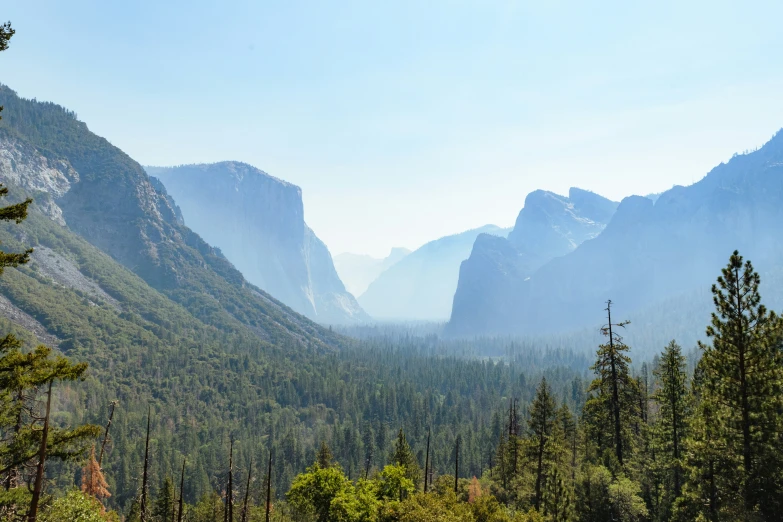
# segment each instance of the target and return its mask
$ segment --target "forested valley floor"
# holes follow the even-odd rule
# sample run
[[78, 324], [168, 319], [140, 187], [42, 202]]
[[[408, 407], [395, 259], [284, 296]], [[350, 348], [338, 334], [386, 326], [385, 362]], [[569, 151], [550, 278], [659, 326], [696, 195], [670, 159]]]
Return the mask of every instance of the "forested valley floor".
[[[65, 520], [84, 512], [80, 520], [300, 521], [549, 520], [554, 521], [657, 520], [777, 520], [783, 497], [781, 319], [760, 304], [760, 279], [750, 263], [735, 252], [713, 288], [715, 312], [704, 342], [687, 356], [674, 339], [652, 360], [634, 363], [620, 333], [631, 328], [608, 302], [604, 338], [591, 357], [579, 352], [492, 340], [442, 342], [435, 336], [388, 336], [347, 344], [339, 350], [302, 355], [293, 363], [277, 365], [286, 356], [258, 361], [246, 354], [150, 350], [156, 394], [146, 398], [135, 369], [145, 369], [144, 354], [122, 361], [81, 362], [78, 352], [69, 360], [13, 331], [2, 340], [0, 364], [2, 407], [3, 516], [9, 520], [29, 518], [34, 503], [40, 520]], [[505, 356], [476, 357], [504, 346]], [[185, 381], [182, 366], [191, 373]]]

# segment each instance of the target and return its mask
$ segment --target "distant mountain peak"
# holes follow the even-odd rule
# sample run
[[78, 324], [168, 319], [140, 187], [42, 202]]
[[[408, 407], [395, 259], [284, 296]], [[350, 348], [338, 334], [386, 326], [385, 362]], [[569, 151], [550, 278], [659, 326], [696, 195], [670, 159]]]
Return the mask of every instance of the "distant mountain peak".
[[490, 224], [463, 232], [442, 237], [426, 243], [380, 274], [359, 297], [360, 304], [374, 317], [381, 319], [406, 320], [446, 320], [449, 315], [452, 301], [459, 277], [459, 267], [461, 262], [468, 258], [476, 237], [485, 234], [504, 239], [509, 230]]
[[[249, 281], [265, 290], [298, 312], [323, 323], [342, 323], [368, 319], [352, 295], [347, 292], [335, 269], [327, 248], [305, 223], [301, 189], [297, 186], [274, 177], [257, 168], [242, 162], [226, 161], [213, 164], [200, 164], [166, 168], [147, 167], [148, 172], [161, 180], [181, 208], [185, 223], [221, 250]], [[203, 208], [212, 208], [208, 216], [204, 214]]]
[[[680, 297], [710, 286], [733, 250], [737, 249], [763, 272], [783, 270], [783, 245], [779, 240], [783, 231], [783, 131], [779, 131], [761, 149], [737, 155], [713, 168], [703, 179], [689, 186], [676, 186], [654, 197], [627, 196], [618, 204], [586, 191], [568, 191], [575, 214], [591, 218], [612, 215], [602, 230], [574, 222], [583, 233], [595, 234], [570, 250], [537, 266], [528, 260], [551, 246], [566, 246], [576, 232], [562, 233], [571, 216], [540, 212], [542, 208], [523, 208], [509, 240], [517, 249], [512, 253], [500, 242], [477, 241], [470, 259], [464, 263], [448, 331], [454, 334], [539, 334], [601, 324], [603, 302], [611, 297], [629, 315], [658, 307], [674, 308], [688, 339], [697, 339], [700, 332], [688, 331], [688, 321], [697, 314], [708, 318], [710, 298], [694, 302]], [[538, 191], [528, 200], [539, 205], [546, 193]], [[645, 331], [662, 331], [661, 324], [644, 324]], [[772, 293], [772, 302], [783, 300], [781, 292]]]
[[506, 323], [510, 322], [508, 304], [516, 301], [524, 290], [522, 286], [530, 279], [534, 272], [551, 260], [568, 254], [585, 242], [598, 236], [611, 218], [618, 204], [597, 194], [577, 188], [570, 188], [568, 197], [544, 190], [536, 190], [529, 194], [513, 228], [507, 239], [478, 235], [469, 258], [461, 264], [458, 286], [454, 297], [451, 318], [447, 330], [451, 334], [496, 332], [507, 329]]

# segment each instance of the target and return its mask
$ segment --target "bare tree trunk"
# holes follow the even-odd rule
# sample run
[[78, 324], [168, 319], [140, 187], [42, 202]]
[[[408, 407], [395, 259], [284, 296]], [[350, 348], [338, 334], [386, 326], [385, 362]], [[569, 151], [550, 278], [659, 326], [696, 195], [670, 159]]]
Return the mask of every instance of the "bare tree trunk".
[[48, 384], [47, 401], [46, 410], [39, 453], [39, 459], [36, 472], [36, 475], [28, 517], [28, 522], [36, 522], [37, 518], [38, 508], [39, 503], [42, 492], [48, 439], [50, 411], [51, 405], [53, 379], [50, 379]]
[[425, 458], [424, 486], [424, 493], [427, 493], [428, 489], [429, 460], [430, 446], [431, 428], [429, 428], [428, 433]]
[[516, 477], [518, 473], [518, 454], [519, 444], [518, 421], [517, 400], [516, 397], [513, 401], [513, 419], [514, 427], [513, 425], [514, 437], [513, 441], [514, 447], [514, 463], [513, 468], [514, 476]]
[[252, 459], [249, 466], [246, 487], [241, 516], [241, 522], [246, 522], [247, 518], [248, 503], [250, 486], [251, 479], [252, 473]]
[[456, 440], [455, 453], [455, 476], [454, 489], [455, 495], [458, 491], [458, 486], [459, 464], [459, 452], [460, 440], [459, 435]]
[[[23, 388], [19, 387], [16, 399], [21, 406], [17, 415], [16, 422], [13, 433], [17, 435], [20, 431], [22, 427], [22, 416], [24, 409], [23, 405], [24, 397]], [[14, 467], [9, 470], [6, 480], [5, 489], [8, 490], [17, 487], [19, 482], [19, 474], [18, 467]], [[15, 509], [14, 505], [11, 509]]]
[[148, 406], [148, 418], [146, 435], [144, 463], [142, 481], [141, 502], [141, 511], [140, 516], [141, 522], [148, 522], [147, 505], [147, 490], [148, 476], [149, 454], [150, 425], [151, 423], [151, 406]]
[[226, 509], [226, 518], [228, 522], [234, 522], [233, 513], [233, 439], [231, 439], [230, 442], [229, 469], [227, 490]]
[[105, 429], [105, 432], [100, 451], [98, 459], [98, 464], [100, 468], [102, 462], [102, 458], [104, 454], [105, 447], [107, 443], [108, 439], [110, 426], [111, 426], [114, 413], [117, 402], [112, 400], [111, 404], [111, 408], [108, 422]]
[[616, 362], [614, 348], [614, 342], [611, 319], [611, 300], [607, 304], [608, 324], [609, 332], [610, 356], [612, 387], [612, 408], [614, 419], [614, 432], [617, 458], [620, 465], [623, 466], [623, 448], [621, 434], [620, 406], [619, 401], [618, 376], [617, 377]]
[[272, 466], [272, 454], [270, 450], [267, 477], [267, 484], [265, 512], [265, 522], [270, 522], [271, 497], [271, 488]]
[[179, 509], [177, 518], [177, 522], [182, 522], [184, 507], [183, 499], [184, 493], [184, 481], [185, 471], [186, 459], [183, 459], [183, 464], [182, 468], [180, 488], [179, 505]]

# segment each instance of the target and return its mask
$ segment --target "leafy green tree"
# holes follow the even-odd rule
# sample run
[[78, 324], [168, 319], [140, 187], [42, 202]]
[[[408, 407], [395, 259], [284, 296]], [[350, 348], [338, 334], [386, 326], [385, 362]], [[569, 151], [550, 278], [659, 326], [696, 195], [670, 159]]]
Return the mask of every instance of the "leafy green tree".
[[604, 522], [611, 519], [611, 508], [609, 504], [609, 488], [612, 482], [612, 475], [610, 471], [602, 466], [586, 464], [580, 472], [577, 478], [576, 488], [577, 500], [576, 505], [578, 517], [581, 522]]
[[639, 495], [640, 488], [638, 483], [624, 476], [620, 476], [611, 483], [608, 490], [611, 513], [611, 520], [626, 522], [639, 522], [647, 519], [648, 513], [647, 507]]
[[586, 465], [577, 481], [577, 499], [576, 506], [579, 520], [583, 522], [603, 522], [607, 521], [630, 522], [639, 522], [647, 519], [648, 511], [643, 500], [639, 495], [640, 489], [639, 484], [621, 474], [614, 478], [611, 472], [603, 466]]
[[407, 476], [407, 471], [404, 467], [397, 465], [386, 465], [378, 476], [378, 494], [380, 498], [402, 500], [415, 491], [416, 489], [414, 482]]
[[[761, 303], [759, 291], [760, 278], [749, 261], [743, 263], [743, 259], [736, 250], [712, 289], [716, 309], [706, 332], [711, 344], [699, 343], [703, 353], [701, 364], [703, 373], [701, 399], [705, 404], [700, 411], [709, 417], [703, 419], [703, 429], [695, 435], [712, 437], [726, 451], [722, 457], [730, 461], [712, 471], [724, 475], [715, 479], [726, 491], [717, 510], [741, 514], [741, 518], [750, 518], [756, 514], [766, 520], [777, 520], [783, 508], [783, 467], [781, 415], [783, 411], [783, 369], [780, 358], [781, 320]], [[731, 506], [730, 490], [738, 492], [742, 506]]]
[[470, 504], [461, 502], [451, 489], [446, 488], [444, 494], [427, 494], [419, 493], [412, 495], [403, 502], [388, 503], [381, 508], [378, 519], [379, 522], [475, 522]]
[[346, 511], [350, 498], [354, 493], [354, 486], [338, 466], [322, 467], [317, 464], [312, 466], [305, 472], [296, 476], [286, 497], [291, 506], [302, 516], [311, 516], [318, 522], [339, 522]]
[[65, 495], [56, 499], [48, 506], [42, 510], [38, 520], [41, 522], [60, 522], [67, 521], [90, 522], [119, 522], [119, 517], [116, 512], [110, 511], [106, 511], [98, 500], [77, 490], [72, 490]]
[[361, 479], [354, 488], [347, 488], [339, 492], [331, 502], [330, 507], [330, 516], [332, 520], [343, 522], [374, 522], [377, 517], [377, 511], [380, 503], [377, 499], [377, 485], [372, 481]]

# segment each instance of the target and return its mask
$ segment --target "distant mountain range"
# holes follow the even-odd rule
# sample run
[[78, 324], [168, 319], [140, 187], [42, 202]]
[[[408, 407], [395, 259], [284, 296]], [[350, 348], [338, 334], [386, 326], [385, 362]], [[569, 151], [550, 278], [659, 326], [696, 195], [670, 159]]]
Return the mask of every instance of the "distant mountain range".
[[473, 243], [479, 234], [489, 234], [503, 237], [510, 231], [493, 225], [487, 225], [480, 228], [445, 237], [429, 242], [405, 257], [379, 275], [358, 299], [360, 304], [374, 319], [385, 320], [446, 320], [450, 314], [452, 300], [457, 286], [460, 263], [469, 256]]
[[160, 180], [181, 210], [185, 223], [209, 243], [219, 248], [223, 255], [253, 284], [266, 291], [296, 311], [322, 323], [338, 324], [370, 320], [353, 296], [347, 292], [336, 271], [327, 247], [305, 223], [301, 189], [247, 164], [229, 161], [212, 164], [188, 165], [173, 167], [145, 167], [148, 174]]
[[375, 258], [368, 255], [345, 253], [334, 256], [334, 265], [347, 290], [356, 296], [361, 295], [376, 278], [383, 272], [412, 252], [408, 249], [396, 247], [391, 249], [390, 254], [384, 258]]
[[[653, 198], [637, 196], [626, 197], [613, 213], [614, 204], [591, 195], [588, 212], [586, 204], [573, 201], [573, 218], [590, 220], [568, 239], [561, 234], [546, 233], [540, 241], [525, 220], [518, 221], [508, 241], [479, 236], [469, 259], [463, 264], [453, 311], [446, 331], [453, 335], [514, 334], [538, 334], [564, 331], [603, 324], [605, 301], [612, 299], [619, 313], [631, 316], [670, 316], [677, 323], [687, 322], [687, 318], [698, 317], [698, 328], [702, 330], [712, 300], [702, 291], [711, 285], [736, 248], [762, 273], [762, 290], [769, 303], [780, 303], [781, 290], [774, 282], [783, 262], [783, 134], [779, 132], [758, 151], [736, 156], [714, 168], [700, 181], [688, 187], [677, 186]], [[569, 253], [562, 250], [571, 238], [575, 244]], [[669, 322], [660, 321], [655, 328], [666, 329]]]

